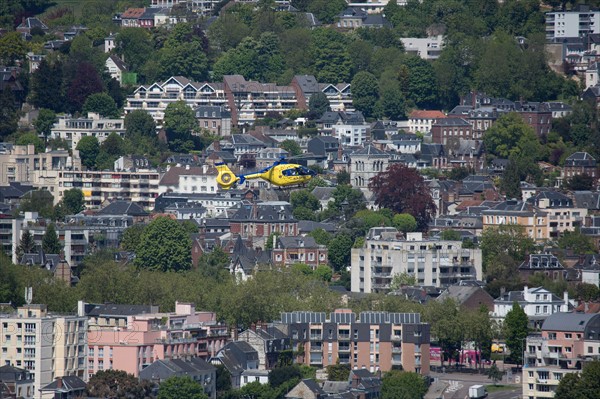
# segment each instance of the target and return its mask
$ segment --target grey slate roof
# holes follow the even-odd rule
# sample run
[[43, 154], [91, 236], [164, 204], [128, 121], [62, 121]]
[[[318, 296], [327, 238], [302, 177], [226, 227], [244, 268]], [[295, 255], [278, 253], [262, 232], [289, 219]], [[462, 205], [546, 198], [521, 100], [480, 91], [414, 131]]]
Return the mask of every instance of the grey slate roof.
[[119, 200], [113, 202], [102, 209], [96, 214], [101, 215], [118, 215], [141, 216], [145, 216], [150, 215], [144, 209], [134, 202], [130, 202], [123, 200]]
[[86, 311], [86, 316], [100, 317], [103, 316], [129, 316], [141, 314], [155, 313], [159, 311], [157, 306], [143, 305], [135, 305], [113, 304], [89, 304], [90, 309]]
[[600, 192], [582, 191], [574, 191], [575, 202], [576, 206], [580, 208], [584, 208], [590, 210], [600, 210]]
[[277, 238], [277, 241], [281, 248], [299, 248], [303, 247], [312, 248], [318, 247], [318, 245], [313, 238], [309, 236], [304, 237], [282, 236]]
[[42, 391], [70, 392], [74, 391], [85, 390], [87, 386], [85, 382], [80, 378], [76, 376], [62, 376], [62, 387], [58, 387], [58, 381], [56, 380], [49, 384], [41, 388]]
[[563, 331], [584, 332], [587, 325], [595, 318], [600, 318], [600, 314], [572, 313], [559, 312], [551, 315], [545, 320], [542, 326], [542, 330], [549, 331]]

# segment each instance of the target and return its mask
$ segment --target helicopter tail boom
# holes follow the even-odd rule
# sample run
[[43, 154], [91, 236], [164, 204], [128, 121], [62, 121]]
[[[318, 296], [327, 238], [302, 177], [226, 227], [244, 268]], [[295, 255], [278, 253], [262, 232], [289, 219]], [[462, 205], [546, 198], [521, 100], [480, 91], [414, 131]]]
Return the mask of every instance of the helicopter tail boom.
[[226, 190], [231, 188], [242, 180], [232, 172], [226, 164], [222, 163], [219, 163], [214, 165], [218, 172], [216, 180], [220, 187]]

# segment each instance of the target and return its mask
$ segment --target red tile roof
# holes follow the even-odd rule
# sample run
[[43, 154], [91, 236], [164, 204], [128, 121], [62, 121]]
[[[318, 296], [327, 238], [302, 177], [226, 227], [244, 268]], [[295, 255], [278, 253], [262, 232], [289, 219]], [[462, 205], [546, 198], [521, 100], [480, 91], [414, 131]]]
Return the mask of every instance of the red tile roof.
[[145, 12], [145, 8], [128, 8], [121, 16], [122, 19], [137, 19]]
[[410, 113], [409, 118], [412, 119], [433, 119], [446, 118], [446, 116], [443, 112], [436, 110], [415, 110]]

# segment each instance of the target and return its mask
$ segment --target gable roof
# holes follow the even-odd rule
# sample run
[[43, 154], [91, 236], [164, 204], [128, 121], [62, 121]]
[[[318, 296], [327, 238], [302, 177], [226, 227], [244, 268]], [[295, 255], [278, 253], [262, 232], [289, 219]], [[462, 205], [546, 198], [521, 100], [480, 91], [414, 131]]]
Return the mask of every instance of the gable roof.
[[409, 119], [445, 119], [446, 115], [442, 112], [438, 110], [413, 110], [409, 115]]
[[[85, 390], [87, 386], [85, 382], [80, 378], [76, 376], [63, 376], [56, 379], [51, 383], [45, 386], [40, 389], [42, 391], [67, 392], [71, 392], [76, 391]], [[61, 380], [63, 386], [59, 387], [59, 379]]]
[[111, 60], [117, 67], [119, 69], [122, 71], [126, 71], [127, 70], [127, 66], [125, 64], [118, 56], [112, 54], [107, 58]]
[[542, 331], [563, 331], [584, 332], [587, 325], [595, 318], [600, 318], [600, 314], [572, 313], [559, 312], [551, 315], [545, 320], [542, 326]]

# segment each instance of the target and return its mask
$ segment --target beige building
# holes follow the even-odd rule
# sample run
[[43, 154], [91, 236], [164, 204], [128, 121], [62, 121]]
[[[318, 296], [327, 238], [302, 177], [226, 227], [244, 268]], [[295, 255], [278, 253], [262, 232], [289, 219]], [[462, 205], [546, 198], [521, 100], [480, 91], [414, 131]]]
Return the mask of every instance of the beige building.
[[30, 184], [38, 188], [49, 190], [52, 194], [56, 204], [60, 199], [55, 191], [58, 186], [59, 172], [67, 170], [81, 170], [81, 163], [78, 152], [74, 149], [72, 157], [67, 150], [58, 150], [41, 153], [36, 154], [34, 145], [29, 145], [23, 146], [17, 145], [0, 155], [0, 185], [7, 185], [12, 182], [17, 182]]
[[480, 249], [462, 249], [462, 241], [434, 240], [423, 238], [422, 233], [408, 233], [406, 239], [401, 239], [398, 231], [391, 227], [371, 228], [366, 238], [364, 246], [360, 248], [353, 248], [351, 258], [351, 291], [356, 292], [370, 293], [377, 292], [389, 292], [391, 283], [395, 275], [406, 274], [415, 278], [417, 284], [440, 287], [446, 287], [457, 283], [463, 280], [482, 280], [482, 257]]
[[15, 314], [0, 314], [0, 321], [2, 328], [0, 359], [0, 363], [13, 365], [27, 370], [34, 375], [34, 391], [37, 397], [38, 389], [54, 381], [56, 377], [69, 376], [77, 376], [83, 379], [87, 378], [86, 368], [87, 340], [86, 334], [87, 328], [87, 321], [85, 317], [57, 315], [48, 312], [45, 305], [33, 305], [20, 306]]
[[120, 199], [137, 203], [146, 209], [153, 208], [155, 199], [159, 192], [160, 173], [155, 170], [117, 171], [86, 171], [76, 170], [72, 171], [59, 171], [58, 176], [58, 185], [54, 189], [60, 199], [65, 191], [76, 187], [83, 191], [86, 209], [99, 209], [104, 202], [114, 199]]

